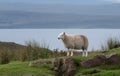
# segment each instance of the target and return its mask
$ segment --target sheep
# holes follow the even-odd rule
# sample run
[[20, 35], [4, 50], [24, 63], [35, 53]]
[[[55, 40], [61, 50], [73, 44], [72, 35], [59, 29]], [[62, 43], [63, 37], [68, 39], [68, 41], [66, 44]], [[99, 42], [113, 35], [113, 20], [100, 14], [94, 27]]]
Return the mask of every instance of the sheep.
[[[64, 46], [68, 49], [67, 56], [69, 56], [70, 55], [70, 56], [73, 56], [73, 50], [81, 50], [82, 48], [83, 52], [82, 56], [86, 56], [87, 58], [88, 54], [87, 50], [88, 46], [88, 41], [87, 37], [86, 37], [83, 35], [69, 34], [68, 34], [64, 32], [63, 32], [58, 35], [58, 39], [61, 39], [64, 44]], [[70, 51], [69, 52], [70, 48], [72, 50]], [[70, 53], [71, 52], [71, 55], [70, 54]]]

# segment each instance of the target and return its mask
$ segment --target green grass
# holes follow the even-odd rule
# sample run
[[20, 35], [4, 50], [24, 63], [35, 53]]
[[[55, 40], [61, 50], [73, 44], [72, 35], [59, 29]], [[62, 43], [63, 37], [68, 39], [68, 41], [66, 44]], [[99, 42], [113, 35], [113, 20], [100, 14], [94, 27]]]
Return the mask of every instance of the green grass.
[[38, 67], [40, 68], [34, 67], [32, 67], [28, 66], [28, 62], [24, 62], [14, 61], [16, 62], [12, 62], [8, 64], [0, 65], [0, 76], [54, 76], [53, 71], [52, 73], [51, 68], [44, 66]]
[[[54, 76], [54, 72], [51, 69], [51, 65], [41, 65], [38, 67], [32, 67], [28, 66], [29, 62], [24, 62], [16, 61], [12, 61], [14, 62], [10, 62], [9, 64], [0, 65], [0, 76]], [[77, 70], [75, 76], [120, 76], [120, 65], [100, 65], [102, 66], [98, 66], [93, 68], [87, 68], [77, 67]], [[90, 53], [88, 57], [76, 56], [74, 56], [72, 57], [75, 62], [77, 63], [83, 60], [89, 59], [95, 56], [96, 55], [101, 54], [108, 55], [116, 53], [119, 55], [120, 58], [120, 48], [115, 48], [117, 49], [113, 49], [109, 51], [103, 52], [94, 52]], [[95, 71], [97, 72], [93, 74], [90, 72]], [[50, 60], [54, 60], [52, 59], [47, 59]], [[44, 59], [39, 59], [42, 60]]]
[[[100, 66], [92, 68], [85, 68], [79, 67], [78, 66], [77, 71], [75, 76], [120, 76], [119, 73], [120, 75], [120, 65], [104, 65]], [[97, 72], [92, 74], [91, 72], [93, 71], [96, 70]]]
[[81, 61], [84, 60], [89, 59], [97, 55], [101, 55], [99, 54], [108, 56], [112, 54], [118, 54], [120, 58], [120, 48], [116, 48], [108, 51], [102, 52], [104, 51], [96, 51], [92, 52], [87, 56], [89, 57], [82, 57], [81, 55], [79, 56], [74, 56], [72, 57], [75, 62]]
[[120, 42], [119, 37], [111, 37], [107, 39], [103, 45], [101, 45], [101, 49], [104, 50], [109, 50], [120, 47]]
[[[87, 68], [77, 67], [77, 70], [75, 76], [120, 76], [120, 64], [118, 65], [102, 65], [97, 67], [91, 68]], [[120, 48], [115, 48], [117, 49], [113, 49], [109, 51], [103, 52], [105, 53], [101, 52], [93, 52], [90, 54], [89, 55], [87, 58], [79, 56], [74, 56], [73, 59], [75, 62], [79, 62], [83, 60], [89, 59], [95, 56], [96, 55], [101, 54], [105, 54], [103, 55], [109, 56], [111, 54], [115, 54], [115, 53], [119, 55], [119, 59], [120, 57]], [[95, 70], [99, 72], [92, 74], [90, 74], [92, 70], [93, 72]]]

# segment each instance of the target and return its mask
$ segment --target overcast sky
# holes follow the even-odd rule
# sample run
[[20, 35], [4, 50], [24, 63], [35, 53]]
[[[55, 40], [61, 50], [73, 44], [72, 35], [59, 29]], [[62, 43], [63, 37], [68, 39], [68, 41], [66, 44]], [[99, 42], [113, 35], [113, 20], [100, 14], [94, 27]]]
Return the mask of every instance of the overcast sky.
[[120, 3], [120, 0], [0, 0], [0, 2], [7, 2], [5, 3], [10, 2], [17, 2], [30, 3], [49, 3], [47, 4], [51, 3], [53, 4], [54, 3], [67, 4], [102, 4], [115, 3]]

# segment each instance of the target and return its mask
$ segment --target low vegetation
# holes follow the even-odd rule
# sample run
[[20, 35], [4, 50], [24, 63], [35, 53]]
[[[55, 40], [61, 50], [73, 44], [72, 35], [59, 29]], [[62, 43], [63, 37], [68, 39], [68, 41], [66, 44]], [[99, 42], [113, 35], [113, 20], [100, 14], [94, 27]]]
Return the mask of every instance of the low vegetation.
[[0, 65], [0, 76], [54, 76], [54, 74], [50, 67], [43, 66], [39, 67], [30, 67], [28, 66], [29, 62], [25, 62], [16, 61], [12, 62], [8, 63], [10, 64]]
[[[52, 71], [52, 65], [40, 65], [39, 67], [33, 66], [32, 67], [28, 66], [29, 62], [29, 61], [22, 62], [20, 61], [11, 61], [10, 63], [2, 65], [0, 65], [0, 75], [3, 76], [17, 76], [15, 75], [20, 76], [54, 76], [54, 71]], [[119, 71], [120, 65], [103, 65], [101, 66], [100, 66], [92, 68], [87, 68], [77, 67], [77, 70], [75, 76], [109, 76], [107, 75], [112, 76], [119, 76], [120, 69]], [[91, 58], [96, 55], [98, 54], [102, 54], [109, 55], [115, 53], [117, 53], [119, 56], [120, 58], [120, 48], [117, 48], [113, 49], [109, 51], [104, 53], [102, 52], [92, 52], [92, 53], [88, 55], [90, 56], [86, 58], [81, 56], [73, 56], [73, 60], [77, 62], [79, 62], [86, 59]], [[54, 60], [54, 58], [50, 58], [50, 60]], [[41, 59], [39, 60], [43, 60], [45, 59]], [[47, 59], [49, 59], [48, 57]]]
[[116, 48], [120, 47], [120, 41], [119, 37], [114, 37], [116, 38], [111, 37], [106, 40], [108, 41], [104, 41], [106, 42], [102, 45], [101, 44], [101, 49], [105, 51], [106, 51]]
[[44, 59], [42, 58], [51, 58], [53, 53], [49, 48], [47, 44], [43, 43], [39, 44], [37, 41], [33, 40], [34, 41], [27, 41], [26, 44], [26, 53], [23, 54], [26, 54], [27, 58], [27, 60], [35, 60], [40, 58]]
[[[106, 64], [92, 68], [83, 68], [78, 66], [77, 68], [77, 72], [76, 72], [75, 76], [119, 76], [120, 70], [119, 71], [120, 67], [120, 63], [119, 65], [104, 65]], [[87, 58], [79, 56], [74, 56], [73, 59], [76, 63], [79, 63], [81, 61], [92, 58], [93, 57], [96, 55], [103, 54], [107, 56], [112, 55], [110, 54], [115, 54], [115, 53], [119, 55], [119, 59], [120, 57], [120, 48], [115, 48], [111, 50], [106, 52], [99, 51], [97, 52], [91, 52]]]
[[[64, 57], [66, 54], [66, 52], [64, 51], [59, 52], [57, 49], [54, 51], [50, 50], [48, 45], [44, 44], [46, 43], [40, 44], [33, 40], [34, 41], [27, 41], [25, 46], [14, 43], [8, 42], [0, 42], [0, 76], [54, 76], [54, 71], [52, 69], [52, 65], [40, 65], [39, 67], [33, 66], [28, 66], [30, 61], [36, 60], [40, 60], [42, 61], [43, 59], [54, 60], [54, 58], [59, 57]], [[120, 70], [120, 65], [102, 65], [92, 68], [83, 68], [79, 66], [78, 65], [77, 70], [75, 76], [119, 76]], [[116, 53], [119, 55], [119, 59], [120, 57], [120, 43], [119, 39], [115, 39], [111, 38], [107, 40], [105, 45], [102, 46], [102, 50], [104, 51], [99, 51], [89, 52], [91, 53], [87, 56], [89, 57], [82, 57], [81, 53], [79, 52], [75, 52], [74, 56], [71, 58], [77, 63], [81, 62], [80, 61], [88, 59], [93, 57], [99, 54], [103, 54], [107, 56], [108, 55]]]
[[58, 51], [57, 49], [54, 51], [50, 50], [48, 45], [44, 43], [39, 44], [37, 41], [33, 40], [34, 41], [28, 41], [24, 42], [27, 44], [23, 45], [18, 44], [11, 42], [0, 42], [0, 64], [6, 64], [10, 62], [11, 61], [30, 61], [40, 59], [51, 58], [65, 56], [66, 54], [66, 52], [64, 51]]
[[4, 50], [2, 51], [0, 51], [0, 64], [6, 64], [10, 62], [9, 55], [10, 57], [9, 52], [10, 51]]

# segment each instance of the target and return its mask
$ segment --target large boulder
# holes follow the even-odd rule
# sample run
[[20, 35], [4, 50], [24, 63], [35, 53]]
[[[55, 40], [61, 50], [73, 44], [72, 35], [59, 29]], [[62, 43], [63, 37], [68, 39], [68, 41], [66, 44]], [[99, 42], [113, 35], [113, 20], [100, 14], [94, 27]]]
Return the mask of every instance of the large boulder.
[[108, 56], [106, 60], [106, 64], [120, 64], [120, 62], [118, 54], [113, 54], [109, 56]]
[[76, 66], [73, 60], [71, 59], [73, 58], [58, 58], [60, 59], [55, 59], [53, 63], [53, 68], [55, 72], [55, 76], [74, 76], [76, 70]]
[[83, 61], [80, 62], [80, 66], [85, 67], [85, 68], [98, 66], [105, 63], [106, 59], [106, 56], [102, 55], [96, 55], [96, 56], [91, 59], [90, 59]]

